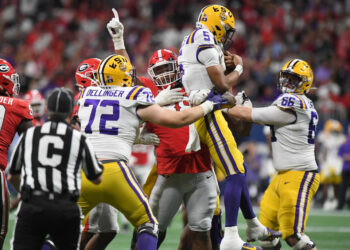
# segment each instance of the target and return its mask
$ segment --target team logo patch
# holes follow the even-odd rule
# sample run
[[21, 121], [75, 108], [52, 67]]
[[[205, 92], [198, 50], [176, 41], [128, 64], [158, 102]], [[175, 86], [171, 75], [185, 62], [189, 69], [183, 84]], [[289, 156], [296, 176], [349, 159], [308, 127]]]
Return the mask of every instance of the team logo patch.
[[89, 66], [89, 65], [85, 63], [81, 65], [78, 70], [80, 72], [85, 71]]
[[112, 76], [107, 76], [107, 83], [112, 83], [113, 81], [113, 80]]
[[221, 12], [220, 14], [220, 18], [223, 22], [224, 21], [227, 19], [227, 14], [225, 12]]
[[208, 17], [205, 13], [202, 18], [202, 21], [205, 22], [207, 21]]
[[0, 72], [5, 73], [9, 71], [10, 69], [8, 65], [4, 64], [0, 64]]
[[120, 63], [119, 65], [119, 69], [124, 72], [126, 71], [126, 63]]

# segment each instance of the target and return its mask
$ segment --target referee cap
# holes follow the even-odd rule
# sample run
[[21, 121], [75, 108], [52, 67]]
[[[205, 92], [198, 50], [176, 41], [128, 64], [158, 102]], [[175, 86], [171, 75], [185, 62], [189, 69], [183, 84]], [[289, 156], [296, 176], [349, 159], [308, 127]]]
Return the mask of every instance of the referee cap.
[[75, 103], [74, 99], [74, 95], [71, 90], [70, 90], [66, 88], [62, 87], [60, 88], [56, 88], [50, 93], [48, 97], [47, 104], [48, 112], [52, 114], [59, 114], [57, 113], [63, 114], [67, 114], [67, 116], [72, 113]]

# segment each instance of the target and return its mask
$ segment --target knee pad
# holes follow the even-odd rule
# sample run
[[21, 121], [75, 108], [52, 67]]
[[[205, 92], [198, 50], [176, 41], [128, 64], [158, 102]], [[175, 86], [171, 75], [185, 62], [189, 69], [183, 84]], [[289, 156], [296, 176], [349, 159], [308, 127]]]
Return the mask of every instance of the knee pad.
[[147, 233], [156, 237], [157, 239], [158, 237], [158, 224], [150, 223], [145, 223], [140, 225], [137, 232], [138, 234], [139, 235], [143, 233]]
[[302, 235], [299, 233], [293, 235], [289, 237], [292, 237], [298, 239], [298, 241], [293, 247], [287, 240], [288, 245], [292, 247], [293, 249], [294, 250], [309, 250], [315, 247], [316, 246], [314, 242], [306, 235]]
[[192, 231], [205, 232], [210, 230], [211, 226], [211, 218], [204, 218], [194, 225], [189, 225], [190, 230]]

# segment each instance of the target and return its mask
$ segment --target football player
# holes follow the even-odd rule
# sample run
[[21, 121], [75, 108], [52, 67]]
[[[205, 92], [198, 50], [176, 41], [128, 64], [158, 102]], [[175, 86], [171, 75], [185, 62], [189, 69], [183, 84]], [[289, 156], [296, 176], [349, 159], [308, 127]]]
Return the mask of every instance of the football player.
[[[198, 105], [204, 100], [213, 87], [220, 93], [228, 91], [237, 84], [238, 79], [243, 71], [243, 67], [242, 58], [237, 55], [233, 55], [226, 51], [230, 47], [233, 38], [235, 22], [233, 14], [226, 7], [219, 5], [210, 5], [203, 8], [198, 16], [197, 29], [184, 38], [180, 51], [179, 59], [179, 63], [182, 73], [182, 81], [190, 101], [192, 105]], [[243, 156], [238, 149], [234, 138], [221, 111], [216, 111], [206, 116], [195, 123], [196, 129], [199, 135], [201, 141], [208, 145], [211, 155], [217, 164], [216, 165], [226, 176], [226, 186], [224, 192], [224, 198], [226, 215], [225, 232], [220, 248], [224, 250], [238, 250], [246, 248], [255, 249], [254, 246], [244, 242], [238, 234], [237, 223], [238, 211], [240, 207], [248, 225], [246, 232], [247, 241], [252, 241], [269, 237], [278, 237], [280, 233], [269, 230], [259, 222], [254, 213], [250, 200], [245, 174], [245, 170]], [[225, 72], [226, 66], [230, 66], [231, 72]], [[229, 63], [225, 63], [225, 59], [229, 59]]]
[[135, 80], [135, 71], [129, 60], [122, 56], [110, 55], [99, 63], [97, 73], [98, 79], [101, 86], [85, 88], [79, 101], [80, 106], [78, 113], [81, 124], [81, 129], [89, 139], [97, 156], [104, 166], [104, 181], [98, 186], [91, 186], [86, 177], [82, 176], [82, 193], [78, 201], [84, 215], [100, 202], [108, 203], [123, 213], [138, 231], [138, 249], [157, 249], [158, 223], [150, 207], [147, 199], [128, 165], [131, 153], [131, 148], [139, 131], [140, 123], [145, 120], [156, 124], [169, 127], [181, 127], [192, 123], [212, 111], [220, 108], [228, 102], [220, 95], [214, 95], [197, 107], [191, 108], [178, 112], [162, 108], [154, 102], [152, 92], [147, 88], [140, 86], [134, 86]]
[[28, 102], [21, 100], [13, 97], [18, 95], [20, 86], [19, 77], [10, 63], [4, 59], [0, 59], [0, 169], [1, 195], [1, 200], [0, 209], [1, 213], [0, 220], [0, 249], [2, 249], [3, 243], [7, 233], [8, 227], [9, 196], [5, 174], [5, 170], [7, 165], [9, 147], [17, 131], [20, 134], [33, 125], [32, 121], [33, 119], [33, 113]]
[[[113, 239], [119, 231], [117, 220], [117, 210], [113, 207], [105, 203], [101, 203], [94, 207], [90, 212], [85, 222], [80, 241], [80, 249], [105, 249], [107, 246]], [[76, 85], [79, 89], [79, 93], [75, 97], [76, 101], [78, 101], [85, 88], [92, 86], [98, 86], [96, 71], [101, 60], [97, 58], [88, 58], [81, 62], [78, 66], [75, 73]], [[73, 115], [74, 119], [73, 126], [80, 130], [79, 120], [77, 114], [79, 108], [76, 104]]]
[[[318, 188], [320, 180], [314, 152], [314, 142], [315, 132], [318, 121], [318, 115], [311, 100], [304, 95], [309, 91], [313, 81], [313, 73], [309, 64], [305, 61], [298, 59], [292, 59], [285, 64], [280, 72], [278, 88], [283, 92], [271, 106], [262, 108], [236, 107], [229, 110], [229, 114], [245, 120], [261, 124], [268, 124], [271, 128], [271, 134], [273, 162], [277, 174], [270, 183], [262, 198], [259, 219], [265, 226], [282, 232], [282, 238], [294, 249], [316, 249], [315, 243], [304, 233], [308, 216], [311, 200]], [[261, 245], [267, 249], [280, 249], [281, 245], [278, 239], [270, 241], [262, 241]]]
[[[323, 197], [322, 196], [323, 204], [323, 208], [327, 210], [331, 210], [336, 208], [337, 204], [337, 193], [338, 187], [341, 181], [341, 175], [343, 160], [338, 154], [339, 149], [345, 141], [346, 137], [343, 133], [343, 129], [342, 125], [338, 120], [330, 119], [325, 122], [324, 127], [320, 134], [318, 136], [316, 141], [319, 145], [319, 150], [318, 157], [319, 159], [321, 172], [320, 173], [320, 181]], [[333, 193], [330, 193], [331, 189], [333, 189]]]
[[[188, 234], [189, 242], [182, 240], [178, 249], [211, 249], [210, 237], [209, 233], [214, 210], [216, 205], [216, 180], [212, 170], [210, 155], [208, 149], [203, 143], [201, 145], [193, 124], [182, 128], [172, 129], [159, 126], [152, 123], [147, 123], [146, 127], [148, 131], [155, 133], [160, 139], [160, 144], [156, 147], [157, 167], [158, 177], [150, 197], [150, 205], [159, 222], [159, 227], [160, 239], [164, 238], [166, 230], [175, 214], [178, 210], [182, 202], [184, 202], [188, 217]], [[184, 93], [181, 85], [179, 68], [177, 62], [177, 55], [169, 50], [163, 49], [155, 52], [150, 58], [148, 71], [159, 91], [162, 91], [169, 88], [177, 88]], [[174, 104], [166, 106], [167, 109], [177, 111], [183, 110], [189, 107], [189, 103], [183, 100]]]
[[38, 90], [34, 89], [35, 90], [30, 90], [24, 95], [23, 99], [28, 102], [29, 102], [33, 111], [33, 118], [34, 116], [33, 122], [32, 120], [34, 126], [40, 126], [44, 123], [46, 118], [45, 115], [45, 100], [41, 93]]

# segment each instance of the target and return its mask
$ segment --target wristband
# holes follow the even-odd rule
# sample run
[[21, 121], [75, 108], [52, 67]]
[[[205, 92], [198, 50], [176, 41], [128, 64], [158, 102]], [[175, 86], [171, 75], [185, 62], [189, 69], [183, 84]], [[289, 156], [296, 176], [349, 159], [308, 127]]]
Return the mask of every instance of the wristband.
[[237, 65], [236, 66], [234, 70], [235, 72], [236, 70], [239, 75], [240, 76], [243, 72], [243, 66], [239, 64]]
[[113, 39], [114, 47], [115, 50], [120, 50], [125, 49], [124, 41], [123, 38], [119, 38], [117, 39]]
[[201, 106], [204, 112], [204, 116], [211, 112], [213, 110], [214, 104], [210, 101], [205, 101], [205, 102], [199, 105], [200, 106]]

